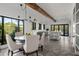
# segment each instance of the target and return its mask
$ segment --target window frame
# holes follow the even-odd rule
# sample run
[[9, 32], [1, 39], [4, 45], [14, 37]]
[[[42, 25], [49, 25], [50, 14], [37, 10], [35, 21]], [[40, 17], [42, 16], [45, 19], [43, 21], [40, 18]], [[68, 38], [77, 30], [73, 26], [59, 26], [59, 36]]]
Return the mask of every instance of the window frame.
[[5, 44], [7, 44], [3, 42], [7, 40], [5, 40], [4, 28], [4, 23], [5, 19], [3, 18], [8, 18], [12, 20], [15, 19], [13, 20], [18, 20], [18, 32], [19, 30], [19, 21], [23, 21], [23, 35], [24, 33], [24, 20], [19, 19], [10, 17], [5, 16], [1, 16], [0, 14], [0, 16], [2, 19], [2, 36], [1, 45]]

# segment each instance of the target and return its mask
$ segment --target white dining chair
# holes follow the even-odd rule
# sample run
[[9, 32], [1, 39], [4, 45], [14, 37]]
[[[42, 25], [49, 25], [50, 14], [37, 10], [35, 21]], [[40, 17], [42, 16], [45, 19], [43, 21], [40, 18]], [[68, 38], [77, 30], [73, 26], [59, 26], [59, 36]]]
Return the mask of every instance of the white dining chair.
[[44, 41], [45, 37], [45, 33], [42, 33], [41, 39], [39, 39], [39, 47], [41, 47], [41, 51], [43, 51]]
[[32, 36], [25, 36], [25, 43], [23, 47], [24, 49], [25, 54], [28, 55], [32, 53], [36, 52], [36, 53], [38, 57], [38, 50], [39, 40], [39, 36], [35, 35], [30, 35]]
[[12, 39], [10, 35], [6, 34], [6, 39], [8, 47], [8, 56], [11, 51], [11, 56], [13, 56], [14, 52], [15, 51], [20, 49], [21, 47], [22, 49], [22, 45], [18, 44], [15, 43]]
[[23, 33], [21, 32], [17, 32], [16, 31], [15, 36], [23, 36]]

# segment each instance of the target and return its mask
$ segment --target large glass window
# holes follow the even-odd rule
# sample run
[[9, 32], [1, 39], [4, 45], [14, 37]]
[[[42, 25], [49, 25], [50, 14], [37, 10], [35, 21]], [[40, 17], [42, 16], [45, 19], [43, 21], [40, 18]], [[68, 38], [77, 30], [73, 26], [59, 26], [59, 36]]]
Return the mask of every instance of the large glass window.
[[2, 37], [2, 17], [0, 17], [0, 43], [1, 45]]
[[11, 21], [11, 25], [12, 31], [10, 35], [11, 35], [12, 39], [14, 39], [15, 35], [15, 33], [19, 31], [18, 22], [19, 21], [15, 19], [11, 19], [12, 23]]
[[14, 32], [17, 32], [19, 28], [18, 27], [18, 20], [12, 19], [12, 27]]
[[64, 26], [62, 25], [59, 26], [60, 30], [59, 30], [62, 34], [63, 35], [64, 35], [64, 31], [63, 33], [64, 29]]
[[69, 34], [69, 25], [67, 24], [58, 24], [54, 25], [51, 25], [51, 31], [56, 31], [57, 32], [59, 31], [63, 34], [61, 35], [68, 36]]
[[11, 35], [12, 39], [14, 39], [15, 33], [16, 32], [18, 31], [18, 20], [13, 19], [9, 18], [4, 18], [4, 36], [7, 32], [7, 34]]
[[36, 23], [34, 22], [32, 22], [32, 30], [36, 30]]
[[11, 34], [13, 30], [12, 27], [11, 23], [12, 25], [11, 21], [12, 20], [8, 18], [4, 18], [4, 33], [7, 34], [5, 33], [10, 34]]
[[55, 25], [55, 31], [58, 31], [58, 25]]
[[23, 21], [19, 21], [19, 31], [23, 33], [23, 29], [24, 31], [23, 26]]
[[23, 28], [24, 28], [23, 25], [24, 24], [23, 21], [12, 18], [6, 17], [2, 16], [4, 17], [0, 17], [0, 44], [6, 44], [6, 39], [5, 41], [6, 38], [5, 37], [6, 33], [10, 35], [11, 35], [11, 36], [14, 41], [15, 32], [19, 31], [23, 32], [24, 31]]
[[69, 26], [67, 25], [65, 25], [65, 35], [68, 35], [69, 31]]
[[51, 25], [51, 31], [55, 31], [55, 26], [53, 25]]

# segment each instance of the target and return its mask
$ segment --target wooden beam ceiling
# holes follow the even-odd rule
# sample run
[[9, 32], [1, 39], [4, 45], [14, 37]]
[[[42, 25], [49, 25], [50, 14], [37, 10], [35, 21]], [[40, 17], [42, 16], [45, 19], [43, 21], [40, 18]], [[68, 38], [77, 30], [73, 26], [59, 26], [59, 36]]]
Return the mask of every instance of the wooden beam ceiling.
[[51, 19], [55, 22], [57, 21], [44, 10], [35, 3], [25, 3], [25, 5], [30, 7], [35, 10], [47, 17]]

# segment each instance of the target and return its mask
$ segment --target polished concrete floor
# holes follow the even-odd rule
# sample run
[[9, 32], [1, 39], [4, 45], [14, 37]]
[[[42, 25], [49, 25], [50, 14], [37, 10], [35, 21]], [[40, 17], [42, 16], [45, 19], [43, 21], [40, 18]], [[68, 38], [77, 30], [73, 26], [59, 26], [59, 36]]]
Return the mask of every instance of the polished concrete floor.
[[52, 40], [48, 40], [48, 41], [45, 45], [45, 50], [43, 51], [44, 55], [53, 56], [51, 55], [56, 56], [71, 56], [72, 55], [73, 57], [74, 53], [74, 50], [71, 44], [71, 39], [68, 37], [60, 37], [62, 38], [58, 41]]
[[[61, 39], [57, 41], [55, 40], [51, 40], [47, 38], [45, 38], [44, 50], [42, 51], [39, 50], [39, 56], [74, 56], [75, 55], [74, 50], [72, 46], [71, 39], [68, 37], [61, 36]], [[7, 56], [7, 47], [6, 49], [2, 49], [0, 52], [0, 55], [3, 56]], [[20, 52], [15, 54], [13, 55], [15, 56], [24, 56], [22, 52]], [[35, 56], [37, 54], [32, 54], [29, 56]]]

